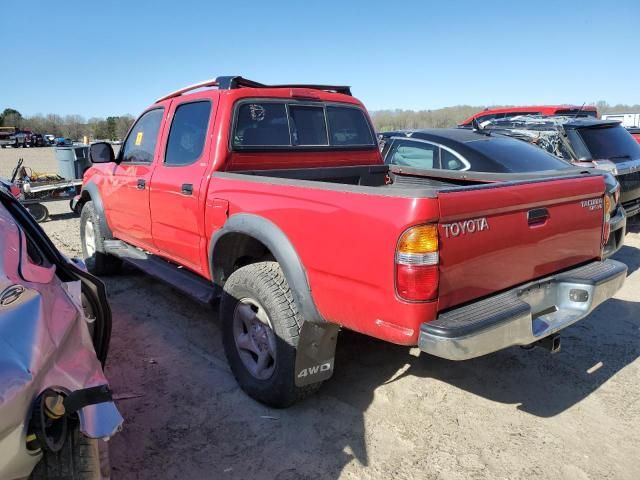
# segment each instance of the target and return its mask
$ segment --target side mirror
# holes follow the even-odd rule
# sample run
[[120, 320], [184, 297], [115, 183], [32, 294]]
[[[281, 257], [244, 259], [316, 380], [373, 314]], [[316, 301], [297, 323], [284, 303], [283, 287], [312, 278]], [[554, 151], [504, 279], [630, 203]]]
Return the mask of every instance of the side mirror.
[[90, 145], [89, 150], [89, 158], [92, 163], [109, 163], [115, 161], [115, 156], [114, 151], [112, 147], [109, 143], [105, 142], [97, 142]]

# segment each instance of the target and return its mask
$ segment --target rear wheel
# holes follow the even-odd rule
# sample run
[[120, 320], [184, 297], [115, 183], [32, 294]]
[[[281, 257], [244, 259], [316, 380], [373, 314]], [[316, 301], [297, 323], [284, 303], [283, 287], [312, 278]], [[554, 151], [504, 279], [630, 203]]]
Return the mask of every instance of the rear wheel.
[[107, 443], [102, 440], [90, 439], [81, 434], [77, 425], [68, 434], [62, 449], [56, 453], [44, 452], [43, 456], [31, 474], [30, 480], [97, 480], [110, 478], [110, 467]]
[[80, 225], [80, 232], [83, 256], [88, 270], [92, 273], [98, 275], [107, 275], [115, 273], [118, 271], [122, 263], [120, 259], [105, 252], [104, 241], [107, 233], [102, 231], [99, 220], [92, 201], [88, 201], [84, 205], [81, 212]]
[[230, 276], [225, 284], [220, 307], [225, 352], [232, 371], [243, 390], [256, 400], [275, 408], [287, 407], [320, 387], [321, 382], [303, 387], [295, 386], [295, 369], [296, 351], [303, 320], [278, 262], [261, 262], [248, 265], [237, 270]]

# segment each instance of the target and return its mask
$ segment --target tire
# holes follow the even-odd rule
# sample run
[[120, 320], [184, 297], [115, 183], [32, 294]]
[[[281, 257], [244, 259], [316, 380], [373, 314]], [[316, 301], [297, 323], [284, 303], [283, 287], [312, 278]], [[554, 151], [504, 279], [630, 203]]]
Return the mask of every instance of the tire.
[[49, 212], [47, 208], [43, 204], [37, 203], [33, 203], [31, 204], [26, 204], [25, 207], [38, 223], [43, 222], [47, 220], [49, 216]]
[[104, 440], [90, 439], [81, 434], [77, 425], [68, 434], [65, 442], [60, 452], [54, 453], [45, 452], [30, 476], [30, 480], [97, 480], [110, 478], [110, 468], [108, 446]]
[[[289, 406], [318, 389], [322, 382], [302, 387], [295, 386], [295, 367], [296, 351], [303, 319], [294, 300], [286, 279], [278, 263], [269, 261], [247, 265], [237, 270], [230, 276], [225, 284], [220, 305], [224, 349], [231, 369], [240, 386], [249, 396], [262, 403], [275, 408], [284, 408]], [[261, 370], [248, 367], [252, 358], [257, 365], [260, 358], [254, 353], [261, 341], [261, 347], [270, 346], [272, 361], [267, 362], [268, 366]], [[249, 318], [253, 312], [254, 318], [249, 322], [241, 321], [247, 311]], [[241, 348], [237, 343], [251, 344], [252, 348]], [[255, 326], [247, 329], [248, 322]]]
[[88, 270], [95, 275], [110, 275], [115, 273], [120, 269], [122, 262], [120, 259], [109, 254], [105, 253], [104, 240], [106, 237], [106, 233], [102, 231], [99, 220], [92, 201], [88, 201], [84, 205], [81, 212], [80, 225], [80, 232], [83, 256]]

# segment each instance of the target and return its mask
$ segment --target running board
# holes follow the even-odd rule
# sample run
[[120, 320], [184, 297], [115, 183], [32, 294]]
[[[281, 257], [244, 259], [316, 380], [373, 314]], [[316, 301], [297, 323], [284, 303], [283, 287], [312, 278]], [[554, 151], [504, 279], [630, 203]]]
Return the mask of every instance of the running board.
[[142, 271], [170, 285], [176, 289], [190, 296], [200, 302], [209, 304], [219, 297], [219, 288], [212, 283], [189, 270], [132, 246], [119, 240], [104, 240], [105, 252], [118, 257]]

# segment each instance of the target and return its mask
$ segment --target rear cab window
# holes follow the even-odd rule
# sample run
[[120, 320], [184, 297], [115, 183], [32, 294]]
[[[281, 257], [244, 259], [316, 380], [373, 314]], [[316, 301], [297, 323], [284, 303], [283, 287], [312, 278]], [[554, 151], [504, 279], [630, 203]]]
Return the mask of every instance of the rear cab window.
[[307, 149], [322, 149], [377, 148], [374, 132], [364, 112], [356, 105], [295, 101], [275, 101], [258, 99], [242, 100], [236, 106], [231, 144], [232, 150]]

